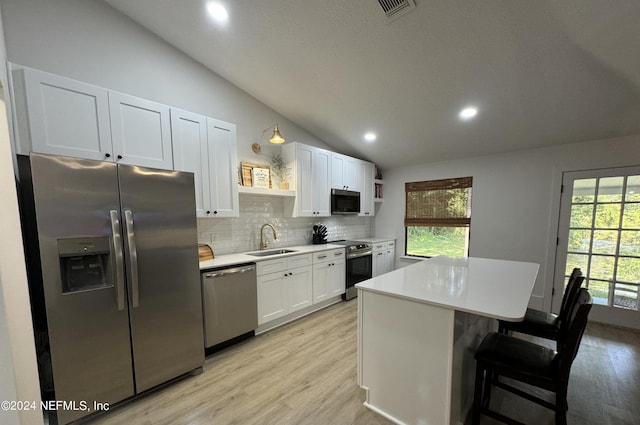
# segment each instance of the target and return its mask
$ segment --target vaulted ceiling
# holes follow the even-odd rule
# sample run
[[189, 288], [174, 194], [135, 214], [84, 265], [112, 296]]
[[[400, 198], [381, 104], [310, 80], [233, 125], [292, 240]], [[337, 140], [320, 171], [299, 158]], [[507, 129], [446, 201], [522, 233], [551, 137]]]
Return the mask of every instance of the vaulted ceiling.
[[[220, 0], [229, 13], [228, 23], [217, 25], [206, 12], [206, 0], [104, 0], [112, 6], [339, 151], [372, 160], [384, 168], [612, 137], [640, 133], [640, 0], [545, 0], [527, 1], [415, 0], [416, 8], [389, 22], [377, 0]], [[475, 106], [479, 112], [473, 120], [461, 121], [457, 115], [464, 106]], [[374, 142], [366, 142], [362, 136], [369, 130], [378, 134]]]

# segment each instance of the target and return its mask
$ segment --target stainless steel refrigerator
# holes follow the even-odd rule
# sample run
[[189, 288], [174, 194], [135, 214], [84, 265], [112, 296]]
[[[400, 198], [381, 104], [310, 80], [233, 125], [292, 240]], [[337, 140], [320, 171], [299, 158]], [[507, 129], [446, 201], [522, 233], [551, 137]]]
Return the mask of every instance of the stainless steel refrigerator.
[[94, 401], [113, 404], [203, 366], [204, 358], [201, 292], [199, 275], [193, 174], [58, 156], [32, 154], [28, 157], [19, 157], [19, 178], [32, 308], [43, 395], [61, 401], [86, 401], [90, 411], [60, 409], [52, 422], [66, 423], [91, 414]]

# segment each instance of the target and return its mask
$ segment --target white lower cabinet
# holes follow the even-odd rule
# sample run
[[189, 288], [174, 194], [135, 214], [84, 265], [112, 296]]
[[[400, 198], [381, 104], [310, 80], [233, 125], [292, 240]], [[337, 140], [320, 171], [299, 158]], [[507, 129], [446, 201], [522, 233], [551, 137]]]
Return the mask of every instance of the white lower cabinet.
[[319, 252], [314, 254], [313, 265], [313, 303], [317, 303], [341, 294], [345, 292], [346, 265], [345, 260], [345, 252], [343, 248]]
[[284, 274], [279, 272], [257, 277], [258, 309], [258, 323], [262, 324], [278, 318], [287, 314], [287, 283]]
[[313, 301], [312, 298], [312, 283], [313, 279], [311, 266], [306, 266], [289, 270], [286, 279], [288, 294], [287, 312], [290, 313], [302, 309], [311, 305]]
[[385, 241], [373, 244], [373, 259], [372, 272], [373, 277], [381, 275], [394, 270], [395, 268], [395, 240]]
[[312, 305], [312, 254], [305, 254], [257, 262], [258, 315], [258, 321], [260, 325]]

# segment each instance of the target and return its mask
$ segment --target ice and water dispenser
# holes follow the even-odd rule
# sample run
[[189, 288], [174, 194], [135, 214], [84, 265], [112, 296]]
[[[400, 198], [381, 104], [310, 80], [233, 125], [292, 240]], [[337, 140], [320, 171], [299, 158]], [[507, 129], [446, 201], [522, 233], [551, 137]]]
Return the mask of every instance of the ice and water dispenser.
[[113, 287], [113, 283], [109, 266], [110, 242], [110, 237], [88, 237], [84, 238], [70, 238], [58, 239], [58, 253], [61, 273], [62, 289], [63, 294]]

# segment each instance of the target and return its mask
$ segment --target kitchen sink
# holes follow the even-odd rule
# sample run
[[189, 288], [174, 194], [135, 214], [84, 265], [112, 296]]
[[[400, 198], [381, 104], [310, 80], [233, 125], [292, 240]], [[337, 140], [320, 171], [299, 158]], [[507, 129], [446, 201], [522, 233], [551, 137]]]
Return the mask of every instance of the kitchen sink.
[[246, 254], [249, 255], [259, 257], [269, 256], [283, 254], [289, 253], [296, 252], [295, 250], [285, 249], [273, 249], [275, 250], [262, 251], [250, 253]]

